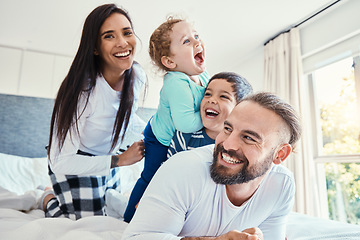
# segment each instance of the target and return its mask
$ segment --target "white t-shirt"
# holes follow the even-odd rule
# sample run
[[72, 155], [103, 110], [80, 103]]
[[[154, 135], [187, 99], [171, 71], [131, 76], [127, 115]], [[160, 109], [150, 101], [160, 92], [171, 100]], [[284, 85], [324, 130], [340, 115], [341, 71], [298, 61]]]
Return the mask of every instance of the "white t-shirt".
[[285, 239], [286, 223], [287, 216], [292, 209], [295, 190], [295, 185], [292, 173], [284, 167], [279, 165], [273, 165], [267, 176], [263, 180], [254, 195], [240, 207], [234, 206], [229, 200], [226, 194], [225, 185], [217, 184], [211, 179], [209, 167], [211, 164], [214, 145], [209, 145], [176, 154], [161, 166], [150, 183], [142, 198], [134, 216], [124, 233], [123, 240], [134, 239], [180, 239], [186, 236], [218, 236], [233, 230], [241, 231], [247, 228], [258, 227], [263, 231], [264, 239], [269, 240]]
[[[82, 111], [81, 116], [78, 121], [78, 126], [80, 135], [77, 134], [75, 128], [71, 129], [72, 134], [67, 134], [64, 145], [59, 153], [57, 138], [53, 137], [52, 146], [50, 154], [50, 167], [55, 174], [82, 175], [99, 175], [106, 176], [110, 174], [111, 159], [111, 155], [115, 153], [119, 148], [120, 144], [120, 139], [112, 152], [110, 152], [112, 141], [112, 134], [117, 111], [118, 111], [121, 92], [114, 91], [102, 76], [98, 76], [95, 87], [90, 95], [88, 104], [82, 113], [86, 98], [82, 97], [79, 102], [78, 117]], [[129, 130], [133, 121], [139, 121], [135, 112], [138, 107], [138, 99], [141, 91], [145, 83], [146, 77], [145, 73], [139, 65], [133, 64], [133, 70], [136, 71], [136, 77], [134, 83], [134, 101], [128, 129]], [[76, 154], [78, 150], [92, 154], [97, 156], [92, 157]]]

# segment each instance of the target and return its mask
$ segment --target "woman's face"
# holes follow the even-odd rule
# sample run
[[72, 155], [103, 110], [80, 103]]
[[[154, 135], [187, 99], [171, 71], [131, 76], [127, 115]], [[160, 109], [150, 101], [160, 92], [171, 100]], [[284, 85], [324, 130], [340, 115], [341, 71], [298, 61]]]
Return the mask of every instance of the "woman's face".
[[207, 134], [214, 139], [218, 133], [222, 130], [224, 126], [224, 122], [236, 104], [236, 99], [234, 91], [233, 93], [232, 83], [228, 83], [226, 79], [213, 79], [208, 85], [205, 91], [204, 97], [201, 103], [201, 118]]
[[94, 52], [95, 55], [99, 55], [102, 61], [101, 63], [103, 73], [122, 74], [128, 69], [132, 66], [134, 59], [136, 44], [136, 39], [132, 28], [130, 23], [127, 18], [123, 15], [119, 13], [113, 13], [106, 19], [100, 29], [98, 37], [98, 42], [97, 47]]

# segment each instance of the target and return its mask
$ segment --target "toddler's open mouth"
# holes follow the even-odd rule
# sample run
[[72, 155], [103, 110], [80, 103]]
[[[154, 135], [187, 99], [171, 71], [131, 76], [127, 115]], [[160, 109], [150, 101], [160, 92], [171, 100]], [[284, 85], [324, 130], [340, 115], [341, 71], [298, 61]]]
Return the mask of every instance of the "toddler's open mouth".
[[201, 63], [205, 62], [204, 61], [204, 55], [202, 51], [200, 52], [198, 52], [194, 57], [195, 61]]

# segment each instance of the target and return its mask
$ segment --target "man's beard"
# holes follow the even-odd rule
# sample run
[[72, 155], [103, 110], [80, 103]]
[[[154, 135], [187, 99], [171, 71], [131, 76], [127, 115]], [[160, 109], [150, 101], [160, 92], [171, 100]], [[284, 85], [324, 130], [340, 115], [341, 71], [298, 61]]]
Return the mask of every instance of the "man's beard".
[[[254, 179], [263, 175], [268, 171], [272, 164], [273, 158], [273, 150], [265, 159], [265, 161], [257, 163], [249, 168], [249, 162], [247, 158], [242, 154], [236, 152], [232, 150], [228, 151], [224, 149], [222, 144], [218, 144], [215, 149], [213, 156], [213, 162], [210, 167], [210, 173], [212, 178], [215, 183], [227, 185], [246, 183]], [[221, 165], [217, 165], [217, 161], [218, 157], [222, 153], [226, 153], [231, 157], [235, 159], [243, 161], [243, 166], [237, 173], [229, 174], [225, 173], [230, 169], [225, 166]]]

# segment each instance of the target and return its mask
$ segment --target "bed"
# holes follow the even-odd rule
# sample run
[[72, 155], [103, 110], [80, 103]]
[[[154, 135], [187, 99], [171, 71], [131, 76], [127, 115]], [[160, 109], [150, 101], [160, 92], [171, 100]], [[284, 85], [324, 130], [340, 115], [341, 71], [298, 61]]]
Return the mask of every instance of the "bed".
[[[47, 175], [47, 164], [45, 146], [47, 142], [53, 100], [37, 98], [0, 94], [0, 239], [25, 239], [29, 240], [36, 239], [120, 239], [127, 224], [117, 218], [104, 216], [88, 217], [75, 221], [61, 218], [55, 219], [44, 218], [44, 211], [37, 209], [39, 199], [42, 192], [39, 188], [49, 185], [50, 181]], [[360, 239], [360, 226], [320, 219], [297, 213], [291, 213], [289, 219], [287, 227], [287, 234], [288, 240], [349, 239]], [[128, 196], [140, 173], [144, 163], [140, 162], [131, 166], [121, 168], [121, 184], [122, 194]], [[125, 139], [124, 145], [128, 145], [142, 137], [138, 134], [134, 134], [143, 128], [145, 123], [153, 113], [154, 109], [140, 108], [137, 113], [139, 117], [130, 130], [134, 133]]]

